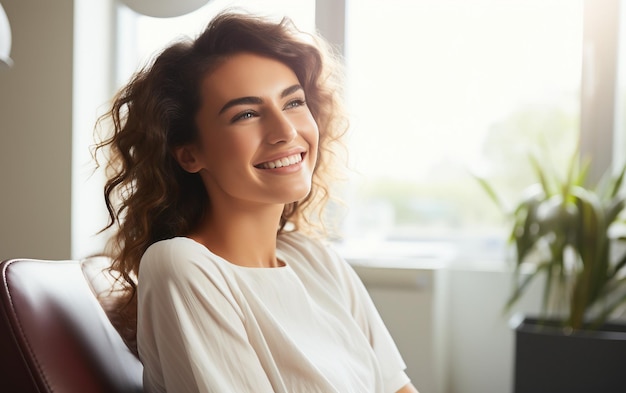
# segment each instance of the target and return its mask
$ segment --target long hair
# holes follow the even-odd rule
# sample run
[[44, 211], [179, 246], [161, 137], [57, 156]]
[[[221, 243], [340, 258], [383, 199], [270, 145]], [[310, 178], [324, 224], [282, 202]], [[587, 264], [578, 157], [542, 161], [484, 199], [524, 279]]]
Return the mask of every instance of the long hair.
[[307, 104], [319, 128], [319, 147], [316, 167], [313, 173], [311, 192], [302, 200], [285, 205], [277, 233], [290, 229], [311, 229], [329, 196], [329, 182], [340, 139], [348, 127], [341, 103], [340, 63], [330, 47], [320, 37], [299, 32], [288, 19], [274, 22], [242, 13], [222, 13], [212, 20], [196, 39], [176, 42], [165, 49], [148, 65], [135, 74], [130, 81], [115, 97], [110, 111], [99, 120], [99, 125], [111, 121], [113, 133], [97, 144], [95, 154], [101, 151], [108, 153], [106, 167], [108, 179], [103, 190], [110, 221], [105, 230], [112, 228], [115, 232], [108, 245], [107, 252], [112, 258], [112, 269], [121, 279], [123, 286], [122, 295], [116, 303], [112, 320], [131, 349], [136, 350], [136, 280], [142, 255], [150, 245], [160, 240], [185, 235], [197, 226], [210, 200], [198, 173], [187, 173], [180, 167], [171, 153], [174, 148], [196, 141], [198, 130], [194, 118], [201, 105], [200, 90], [201, 80], [230, 55], [242, 52], [249, 52], [278, 60], [294, 71], [307, 96]]

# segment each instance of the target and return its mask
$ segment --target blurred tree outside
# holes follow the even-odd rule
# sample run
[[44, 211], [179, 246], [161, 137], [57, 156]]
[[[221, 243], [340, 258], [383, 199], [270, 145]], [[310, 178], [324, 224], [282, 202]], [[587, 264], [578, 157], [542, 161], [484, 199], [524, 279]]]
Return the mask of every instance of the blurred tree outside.
[[[504, 217], [478, 185], [473, 175], [473, 169], [461, 165], [457, 162], [443, 161], [432, 167], [425, 181], [414, 182], [386, 177], [368, 178], [359, 184], [355, 192], [356, 197], [351, 208], [359, 211], [358, 223], [352, 222], [351, 235], [358, 235], [370, 231], [385, 232], [384, 237], [388, 240], [432, 239], [442, 237], [452, 238], [483, 233], [500, 233], [504, 227]], [[578, 140], [578, 112], [557, 106], [536, 105], [524, 107], [490, 126], [482, 145], [482, 168], [488, 168], [480, 174], [489, 180], [512, 206], [524, 189], [535, 181], [529, 159], [531, 152], [550, 161], [554, 168], [564, 176], [571, 155], [575, 151]]]

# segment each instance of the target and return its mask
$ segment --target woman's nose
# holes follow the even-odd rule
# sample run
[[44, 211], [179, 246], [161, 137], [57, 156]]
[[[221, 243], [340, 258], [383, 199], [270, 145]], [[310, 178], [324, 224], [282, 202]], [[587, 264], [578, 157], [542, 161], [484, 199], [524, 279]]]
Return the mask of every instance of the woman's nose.
[[267, 126], [267, 139], [269, 144], [274, 144], [292, 141], [296, 137], [297, 133], [296, 127], [290, 120], [283, 111], [279, 111], [272, 116], [272, 119]]

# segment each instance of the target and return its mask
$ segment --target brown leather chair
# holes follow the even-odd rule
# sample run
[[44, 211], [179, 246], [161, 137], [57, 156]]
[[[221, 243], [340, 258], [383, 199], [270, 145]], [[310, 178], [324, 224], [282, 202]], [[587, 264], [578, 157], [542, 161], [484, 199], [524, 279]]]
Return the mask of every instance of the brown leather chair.
[[99, 257], [78, 261], [50, 261], [26, 259], [4, 260], [0, 265], [2, 284], [0, 291], [0, 391], [7, 393], [53, 392], [60, 393], [105, 393], [142, 392], [142, 366], [138, 359], [126, 346], [108, 318], [97, 297], [102, 294], [106, 294], [113, 283], [103, 271], [109, 262], [106, 258]]

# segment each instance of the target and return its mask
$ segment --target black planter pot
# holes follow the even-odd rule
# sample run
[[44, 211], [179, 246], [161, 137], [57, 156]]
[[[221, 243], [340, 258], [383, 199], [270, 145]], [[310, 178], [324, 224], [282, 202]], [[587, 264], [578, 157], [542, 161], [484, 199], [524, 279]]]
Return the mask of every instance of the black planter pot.
[[515, 325], [515, 354], [514, 393], [574, 393], [578, 392], [591, 393], [626, 393], [626, 324], [606, 324], [601, 329], [592, 331], [582, 330], [568, 334], [554, 321], [540, 321], [534, 318], [525, 318]]

